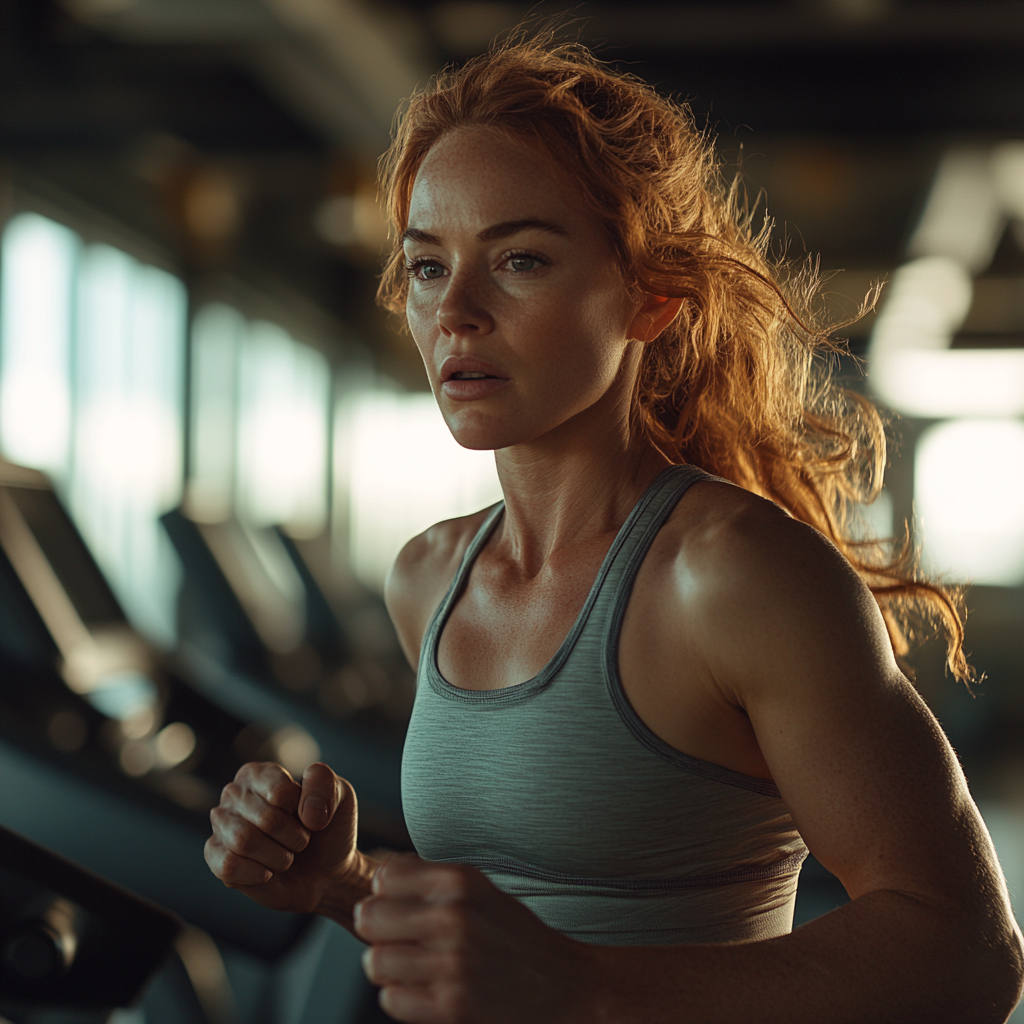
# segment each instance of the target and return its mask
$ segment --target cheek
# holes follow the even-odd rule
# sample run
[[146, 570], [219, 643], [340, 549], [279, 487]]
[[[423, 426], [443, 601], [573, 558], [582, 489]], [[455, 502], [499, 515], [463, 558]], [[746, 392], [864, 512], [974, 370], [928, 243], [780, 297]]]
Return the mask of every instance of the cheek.
[[621, 311], [615, 303], [610, 301], [607, 293], [596, 293], [587, 296], [587, 300], [577, 305], [563, 321], [564, 330], [573, 343], [567, 347], [569, 359], [577, 363], [580, 375], [600, 384], [607, 384], [618, 374], [626, 346], [626, 326]]
[[415, 301], [409, 299], [406, 304], [406, 322], [417, 348], [425, 361], [431, 353], [436, 343], [437, 335], [437, 320], [436, 313], [432, 305], [420, 299]]

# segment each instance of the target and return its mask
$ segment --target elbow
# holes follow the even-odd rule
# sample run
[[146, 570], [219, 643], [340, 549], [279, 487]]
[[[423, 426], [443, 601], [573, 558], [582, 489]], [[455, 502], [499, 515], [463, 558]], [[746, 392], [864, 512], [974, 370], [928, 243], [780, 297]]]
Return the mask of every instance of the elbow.
[[997, 963], [993, 965], [992, 991], [996, 1001], [992, 1021], [1002, 1024], [1009, 1018], [1021, 997], [1024, 986], [1024, 943], [1019, 929], [1014, 926], [1008, 940], [993, 958]]
[[1016, 1006], [1024, 989], [1024, 946], [1019, 929], [1014, 926], [1003, 942], [994, 943], [974, 956], [972, 968], [964, 979], [965, 996], [971, 1008], [965, 1020], [976, 1020], [981, 1024], [1005, 1024]]
[[1024, 939], [1007, 908], [987, 908], [982, 920], [974, 913], [967, 921], [960, 914], [934, 930], [928, 965], [922, 980], [928, 979], [919, 991], [928, 993], [920, 1008], [927, 1006], [928, 1019], [947, 1024], [1005, 1024], [1019, 1001], [1024, 985]]

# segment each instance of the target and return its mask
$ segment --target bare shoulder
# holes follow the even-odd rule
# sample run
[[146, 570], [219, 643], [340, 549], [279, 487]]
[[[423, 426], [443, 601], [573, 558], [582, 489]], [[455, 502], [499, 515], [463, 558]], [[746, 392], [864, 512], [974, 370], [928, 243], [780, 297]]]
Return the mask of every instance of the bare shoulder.
[[[764, 568], [778, 558], [823, 559], [853, 570], [835, 547], [815, 529], [792, 517], [780, 506], [741, 487], [716, 481], [704, 481], [694, 487], [674, 511], [666, 527], [678, 550], [692, 570], [727, 584], [733, 573], [746, 575]], [[709, 572], [716, 565], [719, 571]]]
[[385, 602], [408, 660], [415, 669], [423, 635], [431, 616], [444, 595], [470, 543], [490, 510], [485, 509], [471, 515], [440, 522], [408, 541], [401, 550], [385, 582]]
[[770, 680], [764, 671], [766, 655], [780, 647], [820, 653], [827, 662], [842, 658], [860, 677], [899, 674], [880, 612], [867, 586], [836, 546], [811, 526], [795, 519], [774, 503], [736, 486], [710, 481], [699, 484], [678, 506], [658, 541], [660, 561], [672, 569], [664, 583], [672, 589], [669, 598], [697, 634], [696, 638], [729, 698], [744, 706], [750, 694], [736, 692], [737, 687], [748, 690]]
[[737, 488], [707, 482], [696, 486], [670, 518], [660, 559], [664, 594], [696, 638], [695, 646], [725, 697], [746, 712], [767, 766], [803, 838], [818, 860], [840, 879], [853, 899], [883, 890], [919, 902], [965, 937], [963, 953], [982, 969], [992, 961], [990, 950], [1002, 950], [1016, 961], [1021, 948], [994, 853], [955, 756], [938, 723], [897, 667], [877, 603], [854, 569], [832, 542], [772, 504]]

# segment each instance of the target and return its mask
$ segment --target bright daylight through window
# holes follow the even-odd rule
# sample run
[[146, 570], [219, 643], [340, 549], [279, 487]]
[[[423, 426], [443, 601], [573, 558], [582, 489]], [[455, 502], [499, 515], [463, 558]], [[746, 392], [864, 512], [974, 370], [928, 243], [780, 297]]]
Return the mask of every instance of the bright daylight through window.
[[919, 439], [915, 459], [916, 524], [922, 538], [925, 558], [934, 570], [968, 582], [1013, 586], [1024, 582], [1024, 423], [1024, 338], [1016, 348], [950, 348], [971, 310], [975, 290], [974, 277], [987, 269], [1010, 221], [1018, 241], [1024, 243], [1024, 142], [1008, 141], [989, 149], [952, 149], [941, 161], [919, 223], [908, 245], [909, 260], [894, 273], [875, 325], [868, 354], [870, 384], [880, 398], [898, 412], [921, 418], [963, 417], [930, 427]]
[[179, 501], [180, 490], [186, 294], [180, 280], [107, 245], [84, 245], [76, 234], [46, 218], [26, 212], [11, 219], [3, 234], [3, 317], [0, 341], [0, 449], [10, 459], [49, 472], [134, 623], [159, 643], [173, 642], [178, 566], [156, 517]]

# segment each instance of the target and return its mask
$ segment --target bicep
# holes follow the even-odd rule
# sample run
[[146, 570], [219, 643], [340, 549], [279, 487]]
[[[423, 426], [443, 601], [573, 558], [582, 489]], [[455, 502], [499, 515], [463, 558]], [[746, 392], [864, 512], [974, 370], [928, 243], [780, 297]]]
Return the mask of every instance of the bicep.
[[733, 625], [742, 641], [719, 646], [715, 670], [750, 718], [765, 759], [802, 835], [815, 856], [844, 883], [852, 898], [880, 889], [892, 889], [932, 901], [967, 901], [982, 911], [983, 891], [1001, 889], [998, 865], [954, 754], [935, 719], [896, 666], [877, 604], [837, 551], [819, 538], [808, 539], [796, 531], [792, 551], [784, 546], [762, 559], [755, 554], [748, 584], [732, 601]]
[[[976, 874], [984, 833], [952, 750], [931, 714], [906, 682], [899, 678], [835, 673], [831, 683], [814, 687], [791, 686], [787, 696], [757, 700], [748, 712], [766, 761], [804, 839], [819, 861], [842, 881], [852, 898], [887, 887], [923, 896], [954, 895], [961, 882], [969, 884]], [[835, 692], [844, 682], [850, 692]], [[821, 665], [821, 678], [831, 670]]]

